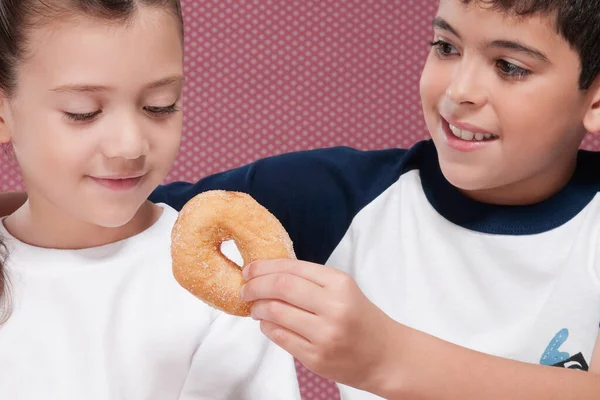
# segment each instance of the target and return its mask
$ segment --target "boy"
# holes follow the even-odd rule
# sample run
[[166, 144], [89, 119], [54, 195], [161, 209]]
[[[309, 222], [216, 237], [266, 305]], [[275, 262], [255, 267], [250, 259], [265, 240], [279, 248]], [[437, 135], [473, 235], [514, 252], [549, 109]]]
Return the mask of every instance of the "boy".
[[[425, 119], [433, 140], [406, 150], [360, 152], [345, 148], [318, 150], [274, 157], [191, 184], [177, 183], [159, 188], [151, 198], [179, 208], [197, 192], [216, 188], [248, 192], [280, 218], [294, 242], [299, 261], [280, 260], [257, 262], [243, 269], [249, 281], [241, 293], [246, 300], [256, 300], [252, 316], [260, 321], [264, 333], [311, 369], [340, 383], [342, 399], [408, 398], [513, 399], [597, 399], [600, 395], [600, 376], [565, 369], [600, 370], [598, 362], [591, 364], [600, 318], [600, 265], [596, 260], [600, 248], [599, 155], [577, 150], [586, 132], [600, 131], [600, 0], [551, 0], [513, 1], [441, 0], [434, 22], [434, 37], [420, 85]], [[544, 368], [533, 364], [561, 367]]]

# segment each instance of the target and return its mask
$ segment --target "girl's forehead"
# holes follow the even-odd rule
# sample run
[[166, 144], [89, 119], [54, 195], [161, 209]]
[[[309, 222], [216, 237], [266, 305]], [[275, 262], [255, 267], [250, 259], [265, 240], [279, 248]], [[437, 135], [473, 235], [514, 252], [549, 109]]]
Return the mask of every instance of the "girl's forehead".
[[26, 25], [24, 33], [23, 50], [30, 55], [41, 47], [35, 44], [46, 44], [54, 42], [65, 42], [64, 46], [72, 46], [81, 42], [81, 46], [90, 44], [79, 39], [84, 38], [88, 40], [93, 38], [98, 45], [103, 42], [110, 43], [116, 37], [128, 41], [125, 45], [134, 40], [140, 40], [151, 32], [166, 33], [178, 32], [181, 43], [182, 21], [167, 7], [145, 6], [135, 8], [135, 11], [124, 18], [106, 18], [91, 14], [87, 14], [81, 11], [73, 10], [67, 13], [51, 14], [47, 17], [43, 16], [38, 17], [34, 16]]
[[183, 49], [180, 37], [180, 26], [171, 13], [163, 12], [150, 8], [142, 8], [135, 17], [126, 23], [116, 24], [112, 21], [108, 22], [95, 18], [61, 20], [56, 23], [42, 25], [32, 31], [27, 48], [27, 56], [18, 69], [19, 78], [31, 78], [44, 87], [74, 84], [117, 86], [123, 83], [138, 83], [142, 79], [153, 81], [169, 76], [181, 75], [183, 60]]

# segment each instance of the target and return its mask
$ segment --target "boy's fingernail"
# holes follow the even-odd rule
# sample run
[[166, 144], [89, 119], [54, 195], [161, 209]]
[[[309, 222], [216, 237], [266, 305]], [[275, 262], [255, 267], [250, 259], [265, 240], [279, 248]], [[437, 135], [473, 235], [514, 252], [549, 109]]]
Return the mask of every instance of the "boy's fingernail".
[[247, 281], [249, 274], [249, 269], [251, 264], [247, 264], [242, 270], [242, 274], [243, 276]]
[[245, 285], [243, 285], [240, 289], [240, 295], [243, 300], [244, 297], [244, 293]]

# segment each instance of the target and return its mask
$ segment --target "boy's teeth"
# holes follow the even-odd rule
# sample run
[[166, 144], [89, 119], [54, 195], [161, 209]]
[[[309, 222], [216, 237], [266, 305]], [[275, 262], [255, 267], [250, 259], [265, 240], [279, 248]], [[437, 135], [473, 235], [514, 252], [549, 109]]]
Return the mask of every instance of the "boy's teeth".
[[475, 135], [474, 133], [466, 130], [461, 130], [460, 133], [461, 138], [464, 140], [473, 140], [473, 139]]
[[493, 134], [487, 133], [474, 133], [470, 131], [466, 130], [460, 129], [450, 124], [449, 125], [450, 129], [453, 134], [457, 137], [469, 141], [473, 140], [478, 141], [495, 138]]

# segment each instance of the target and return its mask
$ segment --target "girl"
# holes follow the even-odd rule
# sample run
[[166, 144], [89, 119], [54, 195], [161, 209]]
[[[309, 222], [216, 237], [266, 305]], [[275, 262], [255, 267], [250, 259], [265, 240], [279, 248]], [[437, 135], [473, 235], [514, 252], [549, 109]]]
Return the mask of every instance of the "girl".
[[169, 250], [170, 232], [177, 213], [165, 204], [154, 205], [145, 200], [166, 175], [177, 153], [182, 127], [182, 19], [178, 0], [0, 0], [0, 142], [12, 144], [27, 188], [28, 201], [0, 224], [9, 255], [2, 272], [11, 283], [3, 283], [7, 320], [0, 328], [0, 399], [293, 399], [299, 397], [292, 357], [268, 342], [254, 320], [226, 316], [205, 305], [179, 286], [172, 276]]

